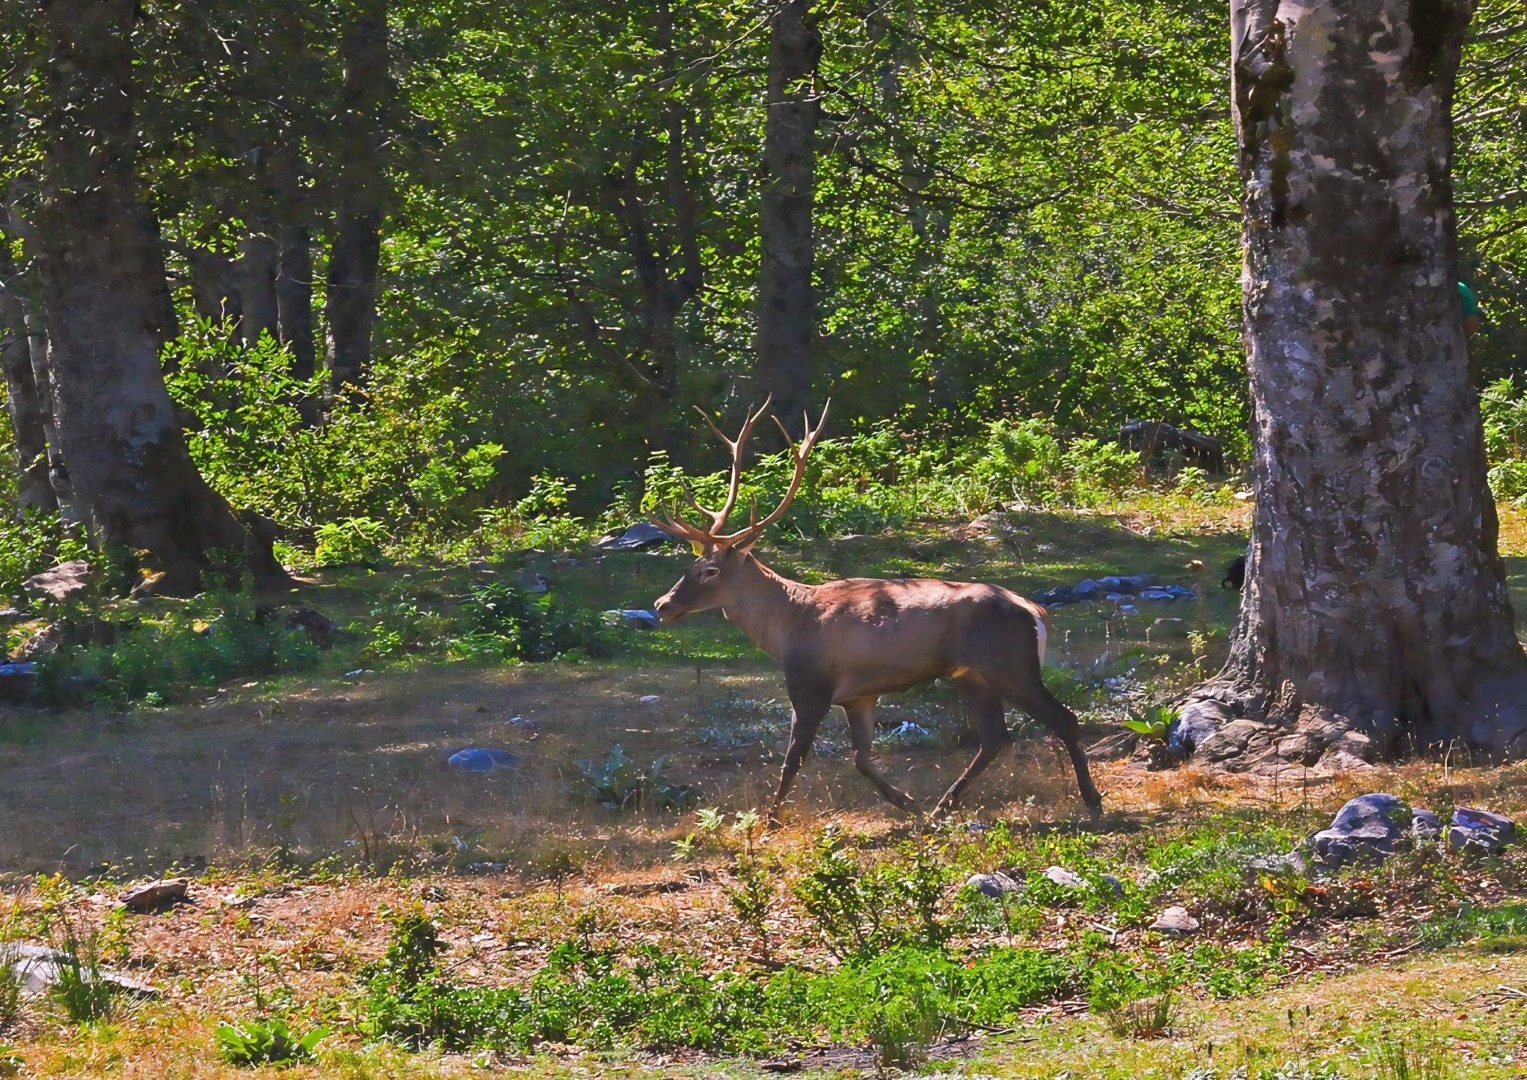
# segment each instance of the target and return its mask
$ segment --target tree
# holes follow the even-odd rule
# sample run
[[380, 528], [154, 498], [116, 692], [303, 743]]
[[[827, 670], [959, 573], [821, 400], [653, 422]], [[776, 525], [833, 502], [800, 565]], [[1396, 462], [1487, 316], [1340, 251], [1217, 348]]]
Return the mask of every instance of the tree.
[[386, 169], [390, 98], [388, 13], [387, 0], [353, 0], [345, 10], [341, 46], [344, 67], [342, 104], [337, 123], [337, 214], [326, 279], [326, 360], [331, 391], [361, 384], [371, 363], [382, 228], [388, 193]]
[[198, 474], [190, 458], [160, 372], [159, 349], [167, 334], [167, 288], [157, 224], [137, 193], [132, 34], [135, 0], [43, 0], [39, 7], [45, 49], [40, 124], [42, 147], [36, 220], [57, 434], [72, 480], [96, 542], [149, 553], [161, 574], [161, 591], [194, 592], [207, 574], [234, 578], [245, 563], [258, 578], [282, 579], [268, 539], [257, 542]]
[[21, 510], [54, 510], [58, 504], [49, 477], [47, 425], [50, 421], [33, 366], [33, 340], [21, 284], [22, 275], [9, 250], [0, 241], [0, 367], [3, 371], [18, 471], [17, 501]]
[[812, 345], [815, 332], [814, 259], [812, 224], [815, 190], [816, 135], [822, 112], [814, 79], [824, 48], [811, 0], [782, 0], [771, 14], [763, 159], [764, 177], [760, 217], [761, 256], [758, 305], [757, 351], [760, 380], [773, 397], [777, 413], [791, 425], [810, 407], [814, 375]]
[[1514, 632], [1486, 477], [1478, 399], [1471, 382], [1458, 302], [1450, 111], [1461, 46], [1472, 8], [1468, 0], [1374, 0], [1291, 9], [1272, 0], [1238, 0], [1232, 5], [1233, 95], [1243, 193], [1244, 326], [1253, 408], [1255, 513], [1243, 605], [1226, 668], [1187, 707], [1220, 720], [1241, 717], [1199, 745], [1200, 754], [1250, 767], [1349, 761], [1452, 740], [1500, 752], [1522, 748], [1527, 712], [1522, 700], [1524, 657]]

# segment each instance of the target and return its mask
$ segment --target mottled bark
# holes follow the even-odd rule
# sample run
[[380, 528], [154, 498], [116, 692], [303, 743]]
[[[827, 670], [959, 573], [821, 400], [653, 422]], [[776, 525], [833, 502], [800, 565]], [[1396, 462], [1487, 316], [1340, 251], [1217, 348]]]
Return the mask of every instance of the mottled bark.
[[326, 280], [326, 362], [331, 392], [363, 384], [372, 359], [381, 235], [387, 197], [386, 159], [389, 100], [387, 4], [384, 0], [353, 0], [340, 45], [344, 63], [342, 108], [338, 123], [337, 172], [338, 209]]
[[1244, 330], [1254, 408], [1254, 519], [1243, 607], [1227, 666], [1215, 682], [1191, 694], [1197, 710], [1278, 722], [1278, 726], [1230, 725], [1200, 749], [1242, 763], [1341, 763], [1451, 740], [1494, 750], [1521, 750], [1527, 719], [1523, 662], [1494, 536], [1477, 397], [1471, 385], [1456, 289], [1455, 217], [1452, 210], [1450, 106], [1461, 41], [1471, 11], [1467, 0], [1375, 0], [1295, 7], [1272, 0], [1237, 0], [1232, 6], [1234, 53], [1233, 89], [1244, 203]]
[[764, 388], [772, 394], [776, 412], [793, 428], [810, 405], [815, 372], [812, 351], [815, 327], [813, 276], [814, 252], [812, 232], [816, 138], [820, 108], [814, 81], [823, 46], [810, 0], [789, 0], [779, 4], [772, 16], [768, 58], [763, 187], [760, 211], [761, 258], [757, 337], [758, 373]]
[[31, 361], [31, 336], [26, 317], [24, 300], [18, 287], [21, 274], [5, 245], [0, 243], [0, 362], [6, 386], [18, 475], [18, 505], [23, 510], [51, 511], [58, 507], [48, 476], [47, 437], [44, 411]]
[[130, 32], [135, 0], [44, 0], [40, 5], [47, 56], [43, 80], [48, 99], [42, 127], [41, 199], [37, 221], [56, 429], [76, 492], [98, 542], [148, 552], [165, 591], [194, 592], [209, 573], [225, 580], [246, 565], [259, 577], [281, 578], [268, 542], [255, 542], [201, 477], [190, 459], [159, 369], [158, 344], [164, 332], [162, 294], [165, 287], [161, 249], [137, 192]]

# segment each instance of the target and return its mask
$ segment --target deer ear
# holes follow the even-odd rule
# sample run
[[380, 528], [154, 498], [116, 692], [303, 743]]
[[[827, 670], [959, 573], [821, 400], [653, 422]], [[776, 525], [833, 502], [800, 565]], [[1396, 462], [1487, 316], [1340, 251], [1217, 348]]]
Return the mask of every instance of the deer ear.
[[704, 547], [699, 541], [691, 541], [691, 546], [693, 553], [696, 557], [702, 557], [704, 554]]

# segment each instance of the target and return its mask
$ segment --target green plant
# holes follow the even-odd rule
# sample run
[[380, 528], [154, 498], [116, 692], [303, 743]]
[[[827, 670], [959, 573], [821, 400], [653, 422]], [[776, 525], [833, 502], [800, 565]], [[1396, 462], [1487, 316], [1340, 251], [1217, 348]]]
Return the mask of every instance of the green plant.
[[664, 774], [667, 764], [666, 754], [644, 768], [627, 755], [622, 744], [616, 743], [605, 761], [587, 760], [578, 763], [584, 788], [590, 797], [614, 809], [686, 809], [698, 799], [698, 793], [692, 785], [669, 783]]
[[1378, 1067], [1378, 1075], [1386, 1080], [1449, 1080], [1458, 1074], [1451, 1062], [1447, 1060], [1446, 1053], [1438, 1044], [1423, 1036], [1409, 1039], [1385, 1032], [1373, 1050]]
[[311, 1060], [316, 1046], [328, 1033], [327, 1028], [319, 1027], [300, 1035], [279, 1018], [245, 1020], [240, 1023], [222, 1023], [215, 1031], [215, 1043], [220, 1059], [230, 1064], [247, 1067], [266, 1065], [287, 1066]]
[[384, 547], [389, 538], [389, 529], [383, 522], [368, 517], [358, 516], [325, 523], [317, 527], [314, 560], [320, 566], [375, 563], [382, 558]]
[[627, 639], [625, 633], [600, 613], [570, 607], [551, 596], [534, 597], [512, 584], [496, 582], [474, 588], [462, 602], [462, 619], [467, 633], [455, 641], [456, 649], [474, 649], [503, 658], [537, 662], [581, 656], [607, 657], [615, 654]]
[[725, 888], [725, 896], [735, 916], [752, 937], [764, 962], [769, 962], [771, 955], [771, 941], [768, 922], [774, 899], [773, 881], [779, 866], [751, 853], [745, 853], [735, 860], [731, 869], [733, 883]]
[[1165, 706], [1151, 706], [1142, 710], [1133, 712], [1130, 718], [1120, 722], [1122, 726], [1150, 739], [1162, 742], [1166, 742], [1172, 724], [1177, 720], [1177, 712]]
[[115, 988], [103, 975], [102, 944], [99, 932], [78, 933], [72, 921], [60, 911], [57, 922], [58, 934], [54, 947], [60, 955], [57, 965], [57, 979], [50, 992], [63, 1008], [69, 1019], [77, 1024], [109, 1018], [113, 1011]]

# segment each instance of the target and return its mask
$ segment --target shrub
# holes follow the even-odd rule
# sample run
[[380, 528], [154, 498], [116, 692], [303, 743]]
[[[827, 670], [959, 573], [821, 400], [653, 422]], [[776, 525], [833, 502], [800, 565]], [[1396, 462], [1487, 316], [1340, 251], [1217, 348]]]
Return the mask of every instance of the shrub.
[[621, 744], [616, 744], [605, 761], [587, 760], [578, 763], [584, 788], [590, 797], [613, 809], [684, 809], [694, 804], [699, 795], [691, 785], [669, 783], [665, 775], [667, 756], [661, 756], [644, 768], [626, 754]]
[[224, 1062], [238, 1066], [253, 1067], [264, 1065], [286, 1066], [311, 1060], [317, 1043], [329, 1033], [321, 1027], [299, 1035], [279, 1018], [247, 1020], [239, 1024], [225, 1023], [218, 1026], [214, 1035], [218, 1054]]
[[617, 653], [626, 640], [625, 632], [598, 612], [571, 607], [551, 596], [534, 597], [511, 584], [498, 582], [475, 587], [461, 605], [466, 634], [459, 645], [465, 652], [495, 654], [501, 658], [540, 661], [581, 656], [608, 657]]

